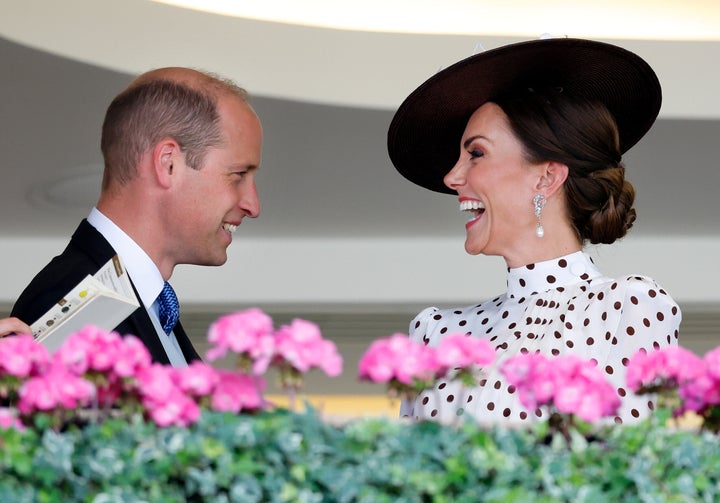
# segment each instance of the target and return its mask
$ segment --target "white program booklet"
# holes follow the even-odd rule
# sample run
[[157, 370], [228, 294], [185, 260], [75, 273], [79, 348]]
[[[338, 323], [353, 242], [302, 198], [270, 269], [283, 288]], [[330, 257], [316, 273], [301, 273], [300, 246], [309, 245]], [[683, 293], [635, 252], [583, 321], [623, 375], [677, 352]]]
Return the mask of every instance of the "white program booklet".
[[44, 315], [30, 326], [36, 341], [45, 345], [52, 352], [59, 348], [69, 335], [82, 329], [87, 325], [94, 325], [109, 332], [140, 306], [126, 271], [117, 254], [93, 275], [89, 275], [61, 299]]

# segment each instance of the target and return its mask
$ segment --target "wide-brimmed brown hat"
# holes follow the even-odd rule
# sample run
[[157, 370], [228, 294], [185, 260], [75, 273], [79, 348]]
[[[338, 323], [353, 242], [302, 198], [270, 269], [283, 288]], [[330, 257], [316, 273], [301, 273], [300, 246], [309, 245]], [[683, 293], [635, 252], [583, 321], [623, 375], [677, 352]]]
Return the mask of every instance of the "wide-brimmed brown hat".
[[543, 87], [557, 87], [574, 96], [604, 103], [615, 119], [619, 130], [621, 149], [623, 153], [636, 144], [651, 127], [659, 112], [662, 98], [660, 84], [652, 68], [639, 56], [615, 45], [582, 39], [558, 38], [515, 43], [480, 53], [458, 62], [434, 75], [409, 95], [399, 107], [389, 127], [388, 146], [390, 159], [398, 171], [409, 180], [425, 188], [442, 193], [456, 193], [443, 184], [443, 178], [456, 162], [460, 151], [460, 141], [467, 122], [474, 111], [490, 99], [512, 86]]

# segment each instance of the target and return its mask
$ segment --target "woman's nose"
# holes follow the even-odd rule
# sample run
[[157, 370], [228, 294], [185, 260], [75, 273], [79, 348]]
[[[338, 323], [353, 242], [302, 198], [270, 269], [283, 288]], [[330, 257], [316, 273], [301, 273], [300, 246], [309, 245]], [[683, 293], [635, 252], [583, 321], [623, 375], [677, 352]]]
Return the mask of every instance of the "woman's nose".
[[463, 161], [459, 160], [453, 167], [445, 176], [443, 180], [445, 185], [449, 188], [453, 190], [457, 190], [457, 188], [465, 183], [465, 169]]

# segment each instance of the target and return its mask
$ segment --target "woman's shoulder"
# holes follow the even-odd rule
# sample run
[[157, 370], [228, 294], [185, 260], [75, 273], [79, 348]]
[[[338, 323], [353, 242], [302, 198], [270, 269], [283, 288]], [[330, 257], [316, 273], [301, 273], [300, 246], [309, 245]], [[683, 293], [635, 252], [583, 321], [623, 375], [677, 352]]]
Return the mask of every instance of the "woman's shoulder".
[[620, 277], [606, 282], [601, 289], [607, 295], [628, 302], [630, 306], [634, 305], [647, 304], [658, 304], [677, 305], [673, 298], [659, 283], [649, 276], [633, 274]]
[[432, 334], [437, 332], [441, 335], [447, 331], [451, 332], [461, 330], [473, 318], [479, 316], [482, 312], [491, 308], [502, 297], [497, 297], [478, 304], [473, 304], [464, 306], [447, 308], [439, 308], [434, 306], [428, 307], [419, 312], [411, 321], [409, 327], [409, 333], [417, 339], [425, 339], [427, 334]]

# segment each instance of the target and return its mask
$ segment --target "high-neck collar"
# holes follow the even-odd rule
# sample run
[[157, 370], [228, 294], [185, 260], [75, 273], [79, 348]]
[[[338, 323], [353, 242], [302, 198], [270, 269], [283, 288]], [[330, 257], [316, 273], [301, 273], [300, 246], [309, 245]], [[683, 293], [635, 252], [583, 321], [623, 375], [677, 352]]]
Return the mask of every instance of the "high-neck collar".
[[578, 251], [564, 256], [545, 261], [514, 268], [508, 270], [508, 296], [512, 298], [527, 297], [534, 294], [569, 285], [601, 276], [600, 272], [595, 266], [589, 256], [582, 251]]

